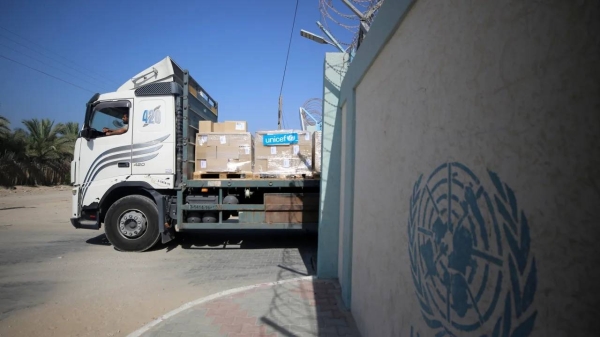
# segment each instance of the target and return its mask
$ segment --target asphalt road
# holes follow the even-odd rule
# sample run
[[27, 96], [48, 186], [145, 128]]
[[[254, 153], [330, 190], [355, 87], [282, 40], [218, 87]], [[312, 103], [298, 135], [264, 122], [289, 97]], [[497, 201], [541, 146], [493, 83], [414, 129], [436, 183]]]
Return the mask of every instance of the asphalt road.
[[76, 230], [69, 224], [70, 204], [70, 190], [66, 188], [21, 188], [15, 191], [0, 190], [0, 336], [125, 336], [158, 316], [200, 297], [231, 288], [315, 274], [313, 267], [316, 263], [316, 237], [297, 233], [205, 233], [201, 235], [179, 237], [174, 243], [142, 253], [124, 253], [116, 251], [107, 241], [102, 230]]

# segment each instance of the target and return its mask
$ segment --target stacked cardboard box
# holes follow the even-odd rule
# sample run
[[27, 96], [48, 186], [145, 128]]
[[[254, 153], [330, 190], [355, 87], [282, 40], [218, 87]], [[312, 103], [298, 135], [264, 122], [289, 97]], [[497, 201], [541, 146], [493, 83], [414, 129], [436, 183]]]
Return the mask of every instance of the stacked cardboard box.
[[214, 123], [210, 121], [199, 121], [199, 133], [213, 133], [211, 132], [220, 133], [247, 133], [247, 121], [226, 121], [218, 123]]
[[253, 137], [247, 130], [247, 121], [228, 121], [217, 123], [201, 120], [196, 138], [195, 164], [195, 173], [250, 173], [272, 175], [310, 175], [321, 172], [321, 153], [322, 135], [321, 131], [314, 132], [290, 130], [260, 131]]
[[322, 151], [322, 131], [315, 131], [313, 134], [313, 149], [312, 154], [314, 166], [313, 167], [313, 171], [320, 174], [321, 173]]
[[[263, 131], [257, 132], [254, 141], [254, 173], [265, 174], [290, 175], [295, 175], [304, 174], [309, 175], [312, 173], [313, 151], [313, 144], [310, 132], [304, 131], [285, 131], [280, 130], [276, 131]], [[280, 145], [265, 145], [263, 140], [267, 137], [274, 135], [293, 135], [297, 133], [297, 139], [290, 144]]]
[[236, 173], [252, 173], [252, 162], [253, 144], [251, 134], [247, 132], [247, 122], [233, 122], [229, 121], [221, 123], [213, 123], [209, 121], [201, 121], [199, 124], [199, 132], [197, 133], [195, 145], [195, 171], [209, 173], [225, 172]]

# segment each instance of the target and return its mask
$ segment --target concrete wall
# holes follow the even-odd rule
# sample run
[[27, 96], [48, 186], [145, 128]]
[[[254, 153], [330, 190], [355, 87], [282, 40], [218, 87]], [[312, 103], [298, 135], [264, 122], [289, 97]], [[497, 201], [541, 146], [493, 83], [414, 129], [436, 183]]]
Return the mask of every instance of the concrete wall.
[[351, 309], [363, 336], [593, 336], [600, 330], [599, 256], [600, 222], [597, 214], [600, 207], [600, 1], [505, 1], [387, 1], [351, 66], [342, 87], [341, 104], [347, 104], [348, 118], [355, 118], [354, 189], [350, 202], [343, 201], [343, 211], [352, 207], [351, 221]]
[[342, 144], [341, 140], [342, 126], [340, 113], [337, 109], [341, 84], [348, 66], [348, 59], [343, 53], [326, 53], [324, 63], [323, 96], [322, 155], [321, 193], [320, 198], [319, 229], [318, 255], [317, 262], [317, 273], [319, 278], [338, 278], [338, 259], [339, 227], [341, 151]]
[[340, 205], [339, 212], [340, 216], [339, 223], [339, 254], [340, 252], [338, 275], [339, 282], [342, 287], [342, 296], [344, 304], [348, 307], [350, 306], [350, 300], [352, 283], [351, 281], [352, 259], [352, 236], [353, 232], [351, 228], [353, 211], [351, 202], [353, 195], [353, 167], [348, 164], [353, 163], [354, 158], [353, 135], [350, 125], [353, 119], [349, 116], [347, 108], [350, 104], [343, 104], [340, 110], [342, 130], [341, 140], [342, 144], [341, 149], [341, 163], [340, 180], [341, 184], [340, 193]]

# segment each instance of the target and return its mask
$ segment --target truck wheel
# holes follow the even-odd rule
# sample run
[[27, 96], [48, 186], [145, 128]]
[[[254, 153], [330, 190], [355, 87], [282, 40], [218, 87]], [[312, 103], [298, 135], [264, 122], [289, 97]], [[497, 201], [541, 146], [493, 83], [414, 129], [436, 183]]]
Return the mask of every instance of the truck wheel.
[[134, 251], [138, 252], [148, 250], [156, 244], [160, 237], [158, 226], [158, 210], [156, 204], [149, 198], [139, 195], [130, 195], [117, 200], [108, 210], [105, 217], [105, 232], [108, 239], [115, 248], [122, 251]]

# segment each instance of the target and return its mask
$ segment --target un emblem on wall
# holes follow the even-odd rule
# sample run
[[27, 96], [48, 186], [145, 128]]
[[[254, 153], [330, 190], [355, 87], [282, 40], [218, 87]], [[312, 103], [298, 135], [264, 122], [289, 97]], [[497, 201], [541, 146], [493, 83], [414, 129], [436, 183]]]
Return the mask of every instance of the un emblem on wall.
[[424, 182], [421, 176], [415, 184], [410, 202], [410, 212], [408, 224], [409, 252], [413, 279], [423, 318], [428, 327], [435, 330], [435, 336], [487, 336], [496, 337], [505, 336], [520, 337], [529, 336], [533, 328], [537, 313], [533, 305], [537, 282], [536, 260], [529, 251], [530, 243], [529, 229], [525, 213], [519, 209], [515, 193], [491, 171], [483, 182], [461, 163], [449, 163], [438, 166]]

